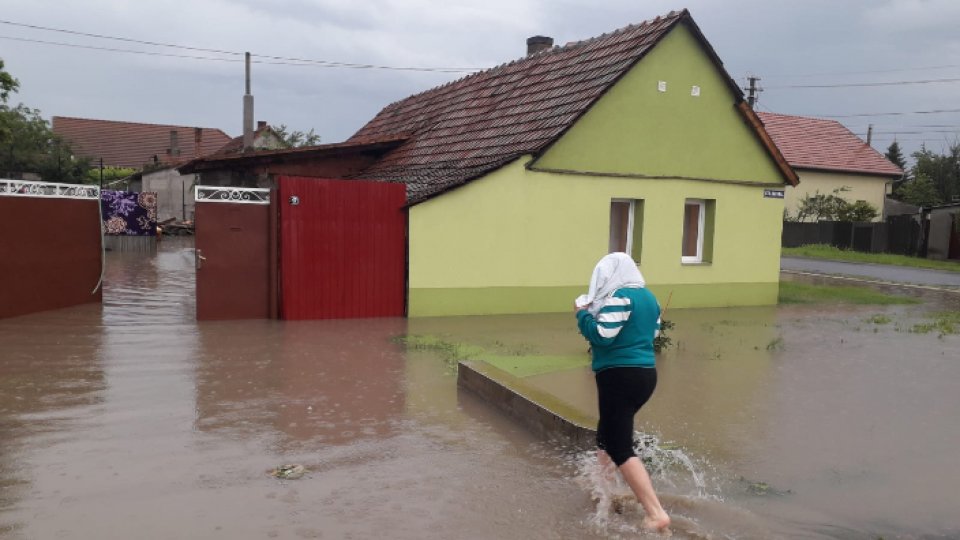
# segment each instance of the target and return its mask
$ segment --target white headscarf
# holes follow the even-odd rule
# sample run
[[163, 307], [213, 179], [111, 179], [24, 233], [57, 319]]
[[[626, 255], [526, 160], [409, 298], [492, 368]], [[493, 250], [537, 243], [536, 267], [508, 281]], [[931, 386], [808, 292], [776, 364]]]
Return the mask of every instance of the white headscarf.
[[603, 305], [605, 300], [611, 296], [618, 289], [627, 287], [640, 288], [645, 287], [645, 281], [636, 264], [630, 256], [621, 252], [615, 252], [604, 256], [597, 264], [593, 272], [588, 293], [577, 298], [576, 302], [578, 306], [589, 305], [588, 310], [595, 317]]

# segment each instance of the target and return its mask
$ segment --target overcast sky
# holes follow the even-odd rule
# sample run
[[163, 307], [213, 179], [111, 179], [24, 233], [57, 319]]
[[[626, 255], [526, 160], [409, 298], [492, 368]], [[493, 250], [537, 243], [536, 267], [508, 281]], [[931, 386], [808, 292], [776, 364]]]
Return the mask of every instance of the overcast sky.
[[[960, 79], [960, 0], [688, 0], [684, 3], [659, 0], [139, 0], [0, 0], [0, 20], [10, 22], [199, 48], [239, 52], [268, 56], [399, 67], [487, 68], [524, 56], [526, 37], [539, 34], [552, 36], [560, 46], [687, 7], [735, 80], [744, 86], [749, 73], [762, 78], [758, 110], [813, 116], [897, 113], [951, 109], [955, 112], [836, 118], [864, 138], [869, 123], [875, 124], [873, 146], [883, 152], [895, 136], [908, 153], [922, 144], [938, 152], [960, 137], [960, 82], [854, 87], [800, 88], [796, 86]], [[233, 136], [241, 134], [244, 73], [240, 56], [101, 39], [0, 23], [0, 57], [22, 86], [13, 100], [41, 110], [46, 119], [54, 115], [219, 128]], [[256, 119], [300, 130], [314, 129], [328, 143], [343, 141], [387, 104], [465, 75], [461, 73], [327, 67], [257, 63], [252, 67]], [[9, 38], [234, 60], [229, 62], [113, 52], [13, 40]]]

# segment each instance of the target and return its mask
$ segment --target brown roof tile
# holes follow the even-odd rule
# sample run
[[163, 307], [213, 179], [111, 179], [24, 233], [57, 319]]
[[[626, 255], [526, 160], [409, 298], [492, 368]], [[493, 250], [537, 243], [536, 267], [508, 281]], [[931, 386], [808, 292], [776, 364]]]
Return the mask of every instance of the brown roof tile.
[[347, 141], [412, 134], [408, 141], [382, 158], [362, 173], [362, 177], [407, 182], [409, 202], [415, 203], [462, 184], [523, 155], [540, 151], [560, 136], [615, 82], [679, 21], [690, 16], [685, 10], [587, 40], [551, 49], [478, 73], [389, 105]]
[[[71, 143], [75, 154], [97, 160], [103, 158], [105, 166], [139, 168], [153, 161], [155, 154], [161, 163], [178, 163], [198, 157], [195, 142], [195, 128], [191, 127], [53, 116], [52, 122], [53, 131]], [[211, 154], [230, 142], [231, 138], [220, 129], [210, 128], [199, 128], [201, 135], [199, 156]], [[177, 131], [179, 155], [173, 156], [166, 153], [170, 146], [170, 131]]]
[[793, 168], [849, 172], [884, 176], [899, 177], [903, 171], [837, 121], [772, 113], [757, 112], [773, 140], [789, 163]]

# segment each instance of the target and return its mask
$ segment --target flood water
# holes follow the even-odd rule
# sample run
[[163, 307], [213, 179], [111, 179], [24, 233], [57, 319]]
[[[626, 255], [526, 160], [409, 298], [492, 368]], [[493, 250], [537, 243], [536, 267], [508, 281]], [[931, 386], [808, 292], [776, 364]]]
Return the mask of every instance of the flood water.
[[[619, 514], [594, 502], [591, 455], [539, 438], [468, 393], [457, 391], [452, 359], [434, 350], [408, 350], [397, 338], [409, 334], [428, 335], [518, 354], [576, 354], [585, 349], [569, 315], [296, 322], [250, 321], [197, 323], [194, 319], [192, 245], [185, 239], [166, 239], [156, 256], [108, 254], [103, 305], [87, 305], [0, 321], [0, 539], [95, 538], [559, 539], [635, 537], [642, 514], [628, 504]], [[674, 538], [959, 538], [960, 502], [960, 336], [910, 333], [911, 324], [958, 305], [944, 295], [917, 306], [795, 307], [671, 311], [675, 345], [659, 361], [660, 387], [638, 418], [658, 490], [675, 520]], [[527, 381], [589, 412], [594, 406], [589, 370], [571, 369], [528, 377]], [[267, 471], [286, 463], [304, 464], [308, 472], [298, 480], [276, 480]]]

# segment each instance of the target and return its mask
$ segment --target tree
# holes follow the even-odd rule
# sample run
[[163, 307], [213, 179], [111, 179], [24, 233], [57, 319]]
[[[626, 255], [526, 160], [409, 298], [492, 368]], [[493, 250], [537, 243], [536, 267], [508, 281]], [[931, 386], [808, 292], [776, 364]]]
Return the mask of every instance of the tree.
[[930, 180], [936, 191], [940, 202], [949, 202], [960, 196], [960, 142], [954, 142], [945, 154], [937, 154], [929, 150], [925, 146], [913, 154], [915, 164], [912, 170], [912, 177], [917, 178], [924, 176]]
[[[53, 133], [47, 121], [40, 116], [40, 111], [21, 104], [14, 107], [7, 106], [5, 95], [0, 108], [0, 177], [17, 178], [25, 172], [36, 173], [45, 181], [57, 182], [82, 183], [88, 164], [86, 160], [81, 160], [74, 157], [68, 143]], [[13, 84], [1, 83], [6, 91], [16, 91], [19, 83], [5, 72], [0, 72], [0, 81], [12, 80]]]
[[813, 222], [822, 221], [835, 221], [843, 208], [849, 204], [839, 194], [846, 191], [850, 191], [848, 187], [845, 186], [835, 189], [831, 194], [821, 194], [818, 189], [813, 195], [808, 194], [799, 202], [797, 212], [797, 221], [803, 222], [810, 218]]
[[19, 81], [7, 72], [4, 69], [4, 63], [1, 57], [0, 60], [0, 104], [7, 102], [10, 93], [15, 93], [19, 87]]
[[[799, 203], [795, 221], [804, 222], [810, 217], [812, 222], [824, 221], [842, 221], [857, 222], [870, 221], [879, 216], [879, 210], [868, 202], [861, 200], [851, 203], [844, 199], [839, 194], [850, 190], [846, 185], [834, 190], [829, 194], [821, 194], [818, 190], [812, 195], [807, 194]], [[794, 221], [790, 218], [789, 213], [785, 211], [785, 221]]]
[[909, 172], [907, 168], [906, 162], [899, 144], [895, 139], [889, 146], [885, 155], [888, 160], [898, 166], [902, 170], [904, 171], [900, 178], [895, 179], [892, 185], [893, 191], [895, 194], [897, 190], [909, 177]]
[[844, 201], [845, 205], [840, 210], [837, 217], [837, 221], [858, 222], [867, 222], [872, 220], [879, 216], [878, 209], [866, 201], [862, 200], [858, 200], [852, 204]]
[[40, 111], [20, 104], [16, 107], [0, 106], [0, 175], [10, 178], [15, 178], [26, 172], [37, 173], [44, 181], [74, 183], [83, 183], [86, 170], [89, 168], [88, 160], [75, 158], [69, 144], [60, 137], [54, 134], [47, 121], [40, 116]]
[[308, 132], [298, 131], [288, 132], [288, 127], [282, 123], [279, 127], [273, 128], [275, 133], [280, 137], [284, 144], [291, 148], [316, 145], [320, 143], [321, 137], [315, 133], [312, 127]]
[[943, 201], [936, 187], [931, 179], [925, 175], [921, 174], [900, 186], [897, 192], [898, 197], [903, 201], [914, 205], [926, 207], [941, 204]]
[[901, 150], [900, 146], [897, 141], [893, 141], [888, 148], [885, 155], [887, 159], [905, 171], [907, 170], [906, 162]]

